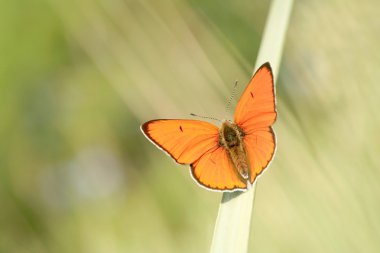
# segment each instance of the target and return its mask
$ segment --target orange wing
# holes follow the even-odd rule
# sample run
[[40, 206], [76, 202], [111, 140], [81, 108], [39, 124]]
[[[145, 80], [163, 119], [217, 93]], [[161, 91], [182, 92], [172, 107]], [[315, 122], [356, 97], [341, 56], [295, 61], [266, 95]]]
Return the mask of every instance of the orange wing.
[[272, 71], [269, 63], [265, 63], [257, 70], [244, 92], [238, 103], [235, 112], [235, 123], [245, 132], [244, 141], [248, 156], [251, 168], [251, 176], [250, 180], [252, 184], [258, 175], [266, 168], [273, 157], [275, 151], [276, 143], [275, 136], [271, 126], [275, 122], [277, 115], [276, 109], [275, 94]]
[[275, 135], [271, 127], [265, 127], [263, 128], [259, 128], [254, 130], [252, 134], [249, 134], [244, 137], [244, 142], [246, 149], [249, 161], [251, 167], [250, 182], [253, 183], [257, 177], [257, 176], [261, 174], [268, 165], [273, 158], [276, 146], [276, 142]]
[[275, 95], [272, 70], [269, 63], [265, 63], [257, 70], [240, 99], [235, 110], [235, 121], [239, 126], [243, 126], [249, 130], [253, 130], [256, 128], [269, 126], [273, 124], [276, 118]]
[[233, 190], [237, 188], [246, 189], [246, 184], [239, 179], [232, 165], [225, 149], [219, 145], [219, 129], [215, 126], [206, 122], [195, 120], [155, 120], [144, 123], [141, 128], [144, 133], [152, 142], [165, 151], [177, 162], [181, 164], [191, 164], [191, 172], [194, 179], [201, 185], [214, 190]]
[[143, 132], [152, 142], [165, 151], [178, 163], [183, 164], [191, 164], [197, 160], [208, 151], [218, 146], [218, 128], [211, 124], [203, 121], [193, 120], [153, 120], [145, 123], [141, 128]]
[[223, 147], [219, 146], [214, 148], [206, 153], [201, 158], [191, 165], [191, 172], [193, 177], [198, 183], [207, 188], [218, 190], [225, 190], [230, 191], [238, 189], [243, 189], [244, 191], [247, 187], [247, 183], [241, 181], [232, 165], [230, 160], [226, 151]]

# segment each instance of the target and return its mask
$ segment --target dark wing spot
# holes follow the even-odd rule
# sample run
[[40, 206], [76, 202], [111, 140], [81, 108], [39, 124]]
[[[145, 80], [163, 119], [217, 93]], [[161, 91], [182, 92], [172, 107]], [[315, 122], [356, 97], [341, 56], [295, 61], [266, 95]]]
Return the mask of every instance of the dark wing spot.
[[254, 98], [254, 96], [252, 92], [250, 92], [251, 97]]
[[179, 126], [180, 131], [183, 132], [182, 126]]

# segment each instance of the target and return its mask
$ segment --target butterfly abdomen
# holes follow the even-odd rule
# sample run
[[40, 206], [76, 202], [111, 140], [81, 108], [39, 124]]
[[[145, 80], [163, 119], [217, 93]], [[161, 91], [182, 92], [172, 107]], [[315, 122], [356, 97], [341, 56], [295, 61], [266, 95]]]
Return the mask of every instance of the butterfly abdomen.
[[249, 177], [249, 168], [246, 151], [242, 140], [244, 133], [237, 125], [227, 121], [223, 123], [223, 124], [220, 130], [219, 140], [219, 144], [224, 147], [227, 151], [229, 157], [234, 167], [240, 178], [246, 181]]

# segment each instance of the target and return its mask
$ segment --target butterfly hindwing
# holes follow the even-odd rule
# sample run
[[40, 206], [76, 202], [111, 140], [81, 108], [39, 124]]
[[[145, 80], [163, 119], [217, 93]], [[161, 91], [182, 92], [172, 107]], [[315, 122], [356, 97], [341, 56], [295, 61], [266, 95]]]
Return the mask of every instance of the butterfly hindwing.
[[244, 143], [245, 145], [248, 158], [250, 165], [251, 172], [250, 173], [250, 182], [253, 183], [259, 174], [260, 175], [267, 166], [272, 159], [274, 154], [276, 145], [276, 141], [274, 133], [271, 127], [267, 127], [265, 128], [257, 129], [251, 134], [246, 135], [244, 139]]
[[247, 185], [238, 176], [228, 156], [227, 152], [224, 148], [219, 146], [213, 149], [206, 153], [199, 159], [195, 163], [191, 164], [191, 172], [194, 179], [200, 184], [208, 188], [216, 190], [225, 190], [246, 189]]

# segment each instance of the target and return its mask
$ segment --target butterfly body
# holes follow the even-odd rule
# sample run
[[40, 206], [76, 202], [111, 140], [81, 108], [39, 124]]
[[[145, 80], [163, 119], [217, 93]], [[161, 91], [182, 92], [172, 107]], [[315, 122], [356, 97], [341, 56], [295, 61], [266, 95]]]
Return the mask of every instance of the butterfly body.
[[190, 165], [190, 171], [193, 178], [200, 185], [208, 189], [220, 191], [244, 191], [250, 188], [257, 178], [267, 167], [273, 158], [276, 147], [276, 140], [272, 125], [275, 121], [277, 116], [273, 78], [272, 70], [269, 63], [265, 63], [257, 70], [240, 98], [235, 110], [234, 121], [224, 121], [220, 128], [205, 121], [185, 119], [160, 119], [148, 121], [141, 126], [141, 130], [150, 141], [169, 155], [178, 163]]
[[219, 132], [219, 144], [225, 148], [228, 154], [229, 159], [233, 166], [236, 171], [242, 180], [249, 180], [249, 167], [246, 150], [244, 144], [243, 139], [245, 135], [244, 131], [238, 126], [234, 123], [228, 121], [224, 121], [222, 125]]

